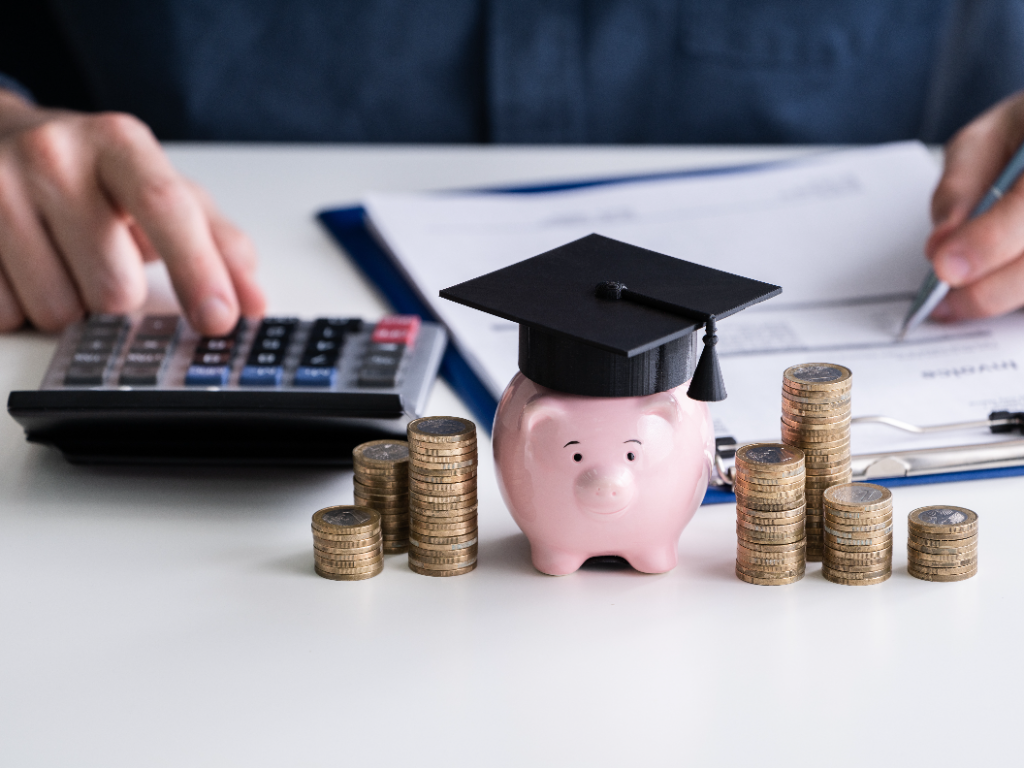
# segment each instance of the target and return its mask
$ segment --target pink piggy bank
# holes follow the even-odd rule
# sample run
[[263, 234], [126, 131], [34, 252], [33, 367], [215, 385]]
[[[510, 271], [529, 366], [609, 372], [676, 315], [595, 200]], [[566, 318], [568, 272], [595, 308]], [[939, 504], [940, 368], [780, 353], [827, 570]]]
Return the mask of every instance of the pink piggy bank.
[[503, 395], [495, 417], [493, 442], [499, 488], [512, 516], [530, 541], [534, 566], [545, 574], [562, 575], [574, 572], [591, 556], [620, 555], [639, 571], [658, 574], [676, 567], [678, 539], [699, 505], [707, 488], [713, 461], [713, 430], [706, 403], [688, 398], [685, 384], [663, 392], [641, 397], [593, 397], [563, 394], [536, 383], [517, 373]]

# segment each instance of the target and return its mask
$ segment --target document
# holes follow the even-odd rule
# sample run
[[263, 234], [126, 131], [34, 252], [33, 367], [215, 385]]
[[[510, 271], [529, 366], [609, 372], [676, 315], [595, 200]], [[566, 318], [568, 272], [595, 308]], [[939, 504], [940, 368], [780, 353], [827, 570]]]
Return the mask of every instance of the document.
[[[718, 323], [719, 352], [729, 398], [710, 405], [718, 434], [734, 436], [740, 443], [780, 439], [781, 376], [788, 365], [814, 361], [839, 363], [853, 370], [853, 416], [883, 415], [922, 425], [983, 419], [993, 410], [1024, 410], [1024, 317], [1019, 313], [993, 320], [947, 325], [926, 323], [898, 344], [894, 339], [913, 294], [928, 269], [922, 250], [930, 228], [929, 203], [941, 170], [934, 157], [918, 142], [819, 153], [803, 159], [733, 172], [656, 178], [537, 193], [372, 194], [364, 202], [373, 230], [435, 313], [447, 325], [461, 353], [496, 398], [517, 371], [517, 325], [438, 298], [439, 290], [554, 248], [593, 232], [691, 261], [783, 286], [782, 295]], [[907, 434], [882, 425], [854, 425], [852, 453], [876, 453], [1007, 439], [982, 429], [967, 433]]]

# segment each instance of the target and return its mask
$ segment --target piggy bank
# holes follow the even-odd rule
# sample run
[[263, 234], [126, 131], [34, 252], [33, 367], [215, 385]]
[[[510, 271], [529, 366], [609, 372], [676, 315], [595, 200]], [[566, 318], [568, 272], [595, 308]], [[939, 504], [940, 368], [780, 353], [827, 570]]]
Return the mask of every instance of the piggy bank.
[[713, 458], [713, 428], [706, 403], [688, 398], [685, 384], [657, 394], [638, 397], [593, 397], [566, 394], [541, 386], [519, 372], [504, 393], [495, 416], [493, 443], [499, 489], [515, 521], [530, 541], [533, 565], [544, 574], [563, 575], [576, 571], [588, 557], [619, 555], [638, 571], [658, 574], [676, 566], [678, 539], [702, 500], [710, 477]]

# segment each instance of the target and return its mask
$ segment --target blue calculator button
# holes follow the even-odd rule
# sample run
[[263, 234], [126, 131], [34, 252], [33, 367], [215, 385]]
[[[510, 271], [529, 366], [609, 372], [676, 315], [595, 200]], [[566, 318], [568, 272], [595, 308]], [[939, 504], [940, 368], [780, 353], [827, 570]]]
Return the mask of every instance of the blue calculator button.
[[329, 367], [300, 366], [296, 370], [293, 382], [293, 386], [331, 387], [334, 385], [337, 374], [337, 369]]
[[247, 365], [243, 367], [239, 382], [243, 386], [260, 386], [273, 387], [280, 386], [282, 382], [283, 370], [281, 366], [263, 366]]
[[229, 366], [217, 366], [191, 365], [189, 368], [185, 378], [185, 384], [189, 386], [226, 386], [228, 382], [230, 371]]

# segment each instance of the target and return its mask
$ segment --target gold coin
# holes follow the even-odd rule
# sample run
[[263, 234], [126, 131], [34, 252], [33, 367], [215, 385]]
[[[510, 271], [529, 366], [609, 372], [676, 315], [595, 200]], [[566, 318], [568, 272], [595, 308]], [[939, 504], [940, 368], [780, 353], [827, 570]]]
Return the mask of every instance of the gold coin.
[[478, 508], [476, 504], [466, 507], [460, 507], [447, 510], [426, 509], [428, 510], [410, 509], [409, 513], [410, 521], [419, 521], [425, 523], [442, 523], [447, 524], [463, 522], [476, 519], [478, 515]]
[[443, 551], [412, 547], [410, 551], [410, 557], [415, 559], [418, 563], [425, 567], [431, 565], [447, 565], [457, 567], [461, 564], [476, 560], [478, 552], [478, 545], [473, 545], [462, 550], [452, 551]]
[[369, 579], [381, 573], [383, 569], [383, 564], [375, 570], [364, 572], [349, 574], [343, 574], [324, 571], [315, 566], [315, 572], [322, 578], [339, 581], [355, 581]]
[[383, 561], [383, 556], [381, 553], [380, 558], [366, 565], [346, 566], [329, 563], [319, 560], [315, 561], [315, 567], [318, 573], [327, 573], [339, 575], [351, 575], [369, 572], [376, 572], [381, 569]]
[[406, 440], [383, 439], [366, 442], [353, 448], [353, 461], [357, 466], [376, 467], [392, 467], [409, 461], [409, 444]]
[[326, 553], [314, 549], [315, 562], [322, 567], [341, 567], [358, 568], [368, 566], [380, 560], [382, 556], [382, 547], [378, 546], [374, 551], [353, 555], [345, 555]]
[[870, 579], [849, 578], [843, 574], [829, 571], [823, 568], [822, 573], [826, 580], [838, 584], [852, 586], [866, 586], [880, 584], [891, 578], [891, 571]]
[[409, 547], [408, 543], [404, 543], [404, 544], [392, 546], [385, 546], [383, 550], [384, 554], [403, 554], [409, 552]]
[[869, 552], [850, 552], [828, 548], [824, 548], [829, 550], [828, 555], [831, 561], [837, 564], [836, 567], [845, 567], [845, 565], [869, 565], [874, 563], [891, 562], [892, 556], [892, 552], [891, 548]]
[[849, 433], [850, 425], [850, 417], [833, 418], [829, 417], [829, 421], [811, 422], [787, 413], [782, 413], [781, 422], [791, 430], [798, 432], [805, 437], [809, 435], [821, 436], [827, 440], [835, 440]]
[[477, 532], [475, 529], [468, 533], [455, 536], [438, 536], [419, 534], [415, 537], [419, 543], [425, 546], [444, 546], [464, 544], [468, 541], [472, 541], [477, 539]]
[[445, 570], [453, 570], [466, 567], [477, 562], [477, 558], [474, 556], [467, 559], [461, 559], [451, 562], [435, 562], [421, 558], [417, 553], [409, 552], [409, 564], [422, 569], [442, 571]]
[[953, 575], [967, 571], [978, 569], [977, 557], [974, 562], [963, 565], [955, 565], [951, 564], [945, 565], [929, 564], [925, 564], [914, 561], [908, 562], [908, 570], [912, 570], [918, 573], [930, 575]]
[[971, 539], [970, 542], [961, 546], [936, 546], [932, 544], [927, 544], [913, 536], [908, 536], [908, 549], [912, 549], [924, 554], [943, 555], [958, 555], [977, 551], [978, 547], [977, 539]]
[[784, 534], [750, 530], [737, 526], [737, 536], [746, 547], [748, 542], [755, 543], [774, 544], [793, 543], [805, 539], [805, 530], [800, 530], [793, 533]]
[[734, 569], [737, 577], [744, 581], [752, 584], [765, 585], [783, 585], [793, 583], [802, 579], [805, 574], [805, 569], [797, 570], [786, 572], [769, 572], [745, 569], [738, 565]]
[[741, 506], [754, 512], [761, 513], [788, 511], [803, 505], [803, 498], [797, 498], [793, 500], [773, 501], [768, 501], [750, 497], [746, 497], [741, 494], [737, 494], [737, 507]]
[[474, 534], [473, 538], [461, 543], [439, 544], [433, 544], [420, 541], [417, 539], [409, 538], [409, 544], [413, 547], [420, 550], [444, 551], [457, 552], [472, 547], [478, 546], [478, 538]]
[[737, 542], [739, 546], [752, 551], [767, 554], [782, 554], [788, 552], [798, 551], [804, 548], [805, 544], [805, 540], [801, 539], [793, 542], [777, 543], [752, 542], [745, 540], [741, 540]]
[[918, 553], [908, 557], [908, 562], [913, 564], [916, 567], [920, 566], [930, 568], [955, 568], [974, 565], [978, 564], [978, 556], [976, 552], [961, 556], [947, 556], [925, 555]]
[[437, 459], [446, 460], [452, 457], [474, 455], [478, 452], [477, 441], [473, 441], [455, 444], [422, 443], [410, 444], [410, 458], [417, 461]]
[[835, 422], [851, 416], [852, 412], [851, 403], [848, 401], [842, 404], [824, 404], [806, 405], [790, 401], [783, 397], [781, 412], [798, 423], [804, 423], [806, 419], [810, 423], [814, 423], [819, 420], [826, 422], [831, 421]]
[[472, 491], [477, 488], [476, 473], [468, 475], [450, 476], [434, 476], [431, 480], [410, 476], [410, 493], [441, 494], [460, 494]]
[[806, 505], [801, 504], [791, 508], [780, 510], [769, 511], [750, 508], [738, 503], [736, 509], [738, 515], [742, 514], [751, 517], [761, 518], [765, 520], [783, 519], [793, 517], [801, 516], [805, 514]]
[[869, 536], [874, 536], [881, 532], [891, 532], [893, 528], [892, 517], [884, 518], [875, 523], [865, 523], [850, 525], [838, 525], [826, 512], [825, 521], [825, 530], [839, 538], [856, 538], [863, 534]]
[[826, 392], [816, 393], [789, 389], [784, 384], [782, 390], [783, 404], [784, 408], [788, 404], [806, 409], [830, 409], [838, 407], [848, 407], [852, 399], [851, 391], [831, 393]]
[[831, 445], [824, 445], [824, 447], [803, 447], [802, 449], [807, 454], [808, 466], [813, 466], [813, 461], [819, 457], [827, 457], [831, 460], [835, 460], [839, 457], [850, 457], [850, 442], [848, 438], [845, 442]]
[[327, 533], [316, 528], [312, 528], [312, 532], [314, 540], [318, 540], [336, 542], [353, 542], [355, 546], [362, 546], [371, 543], [374, 538], [379, 538], [381, 532], [379, 525], [375, 530], [369, 533], [363, 533], [350, 535]]
[[853, 540], [843, 539], [838, 539], [825, 532], [822, 538], [826, 546], [842, 551], [851, 552], [862, 552], [877, 551], [885, 549], [891, 549], [892, 545], [892, 533], [888, 534], [883, 538], [869, 538]]
[[382, 539], [379, 538], [371, 544], [359, 547], [333, 547], [331, 542], [326, 542], [314, 540], [314, 550], [321, 551], [330, 554], [346, 555], [353, 554], [359, 554], [376, 551], [381, 545]]
[[410, 422], [407, 428], [410, 443], [427, 443], [434, 444], [463, 443], [467, 441], [476, 439], [476, 427], [473, 422], [459, 417], [445, 416], [422, 417]]
[[386, 490], [403, 489], [408, 489], [408, 478], [407, 473], [399, 477], [379, 476], [361, 477], [359, 472], [354, 475], [354, 483], [365, 487], [370, 491], [379, 493], [382, 489]]
[[453, 526], [443, 529], [433, 529], [422, 530], [415, 526], [410, 529], [409, 538], [412, 539], [421, 540], [425, 535], [441, 533], [453, 537], [458, 537], [476, 533], [478, 530], [475, 523], [470, 523], [459, 526]]
[[936, 582], [953, 582], [966, 580], [976, 575], [978, 571], [977, 568], [964, 572], [952, 574], [933, 574], [916, 571], [908, 567], [908, 571], [910, 575], [921, 580]]
[[783, 518], [770, 518], [747, 514], [737, 510], [737, 520], [742, 521], [747, 524], [751, 525], [774, 526], [790, 526], [799, 523], [804, 525], [805, 519], [805, 514], [800, 514]]
[[849, 426], [839, 430], [819, 431], [814, 431], [807, 429], [796, 429], [780, 420], [782, 439], [788, 444], [799, 447], [806, 452], [826, 450], [847, 446], [851, 443]]
[[418, 567], [410, 560], [409, 565], [410, 570], [421, 575], [436, 577], [446, 577], [463, 575], [470, 572], [476, 568], [475, 562], [461, 568], [446, 570], [434, 570]]
[[779, 492], [788, 492], [802, 488], [804, 483], [804, 473], [786, 478], [753, 477], [743, 472], [738, 472], [735, 476], [735, 480], [745, 486], [764, 493]]
[[836, 562], [830, 555], [827, 547], [824, 551], [823, 564], [837, 575], [842, 576], [846, 574], [845, 578], [857, 578], [864, 574], [869, 574], [872, 578], [891, 570], [891, 560], [887, 560], [864, 564], [857, 564]]

